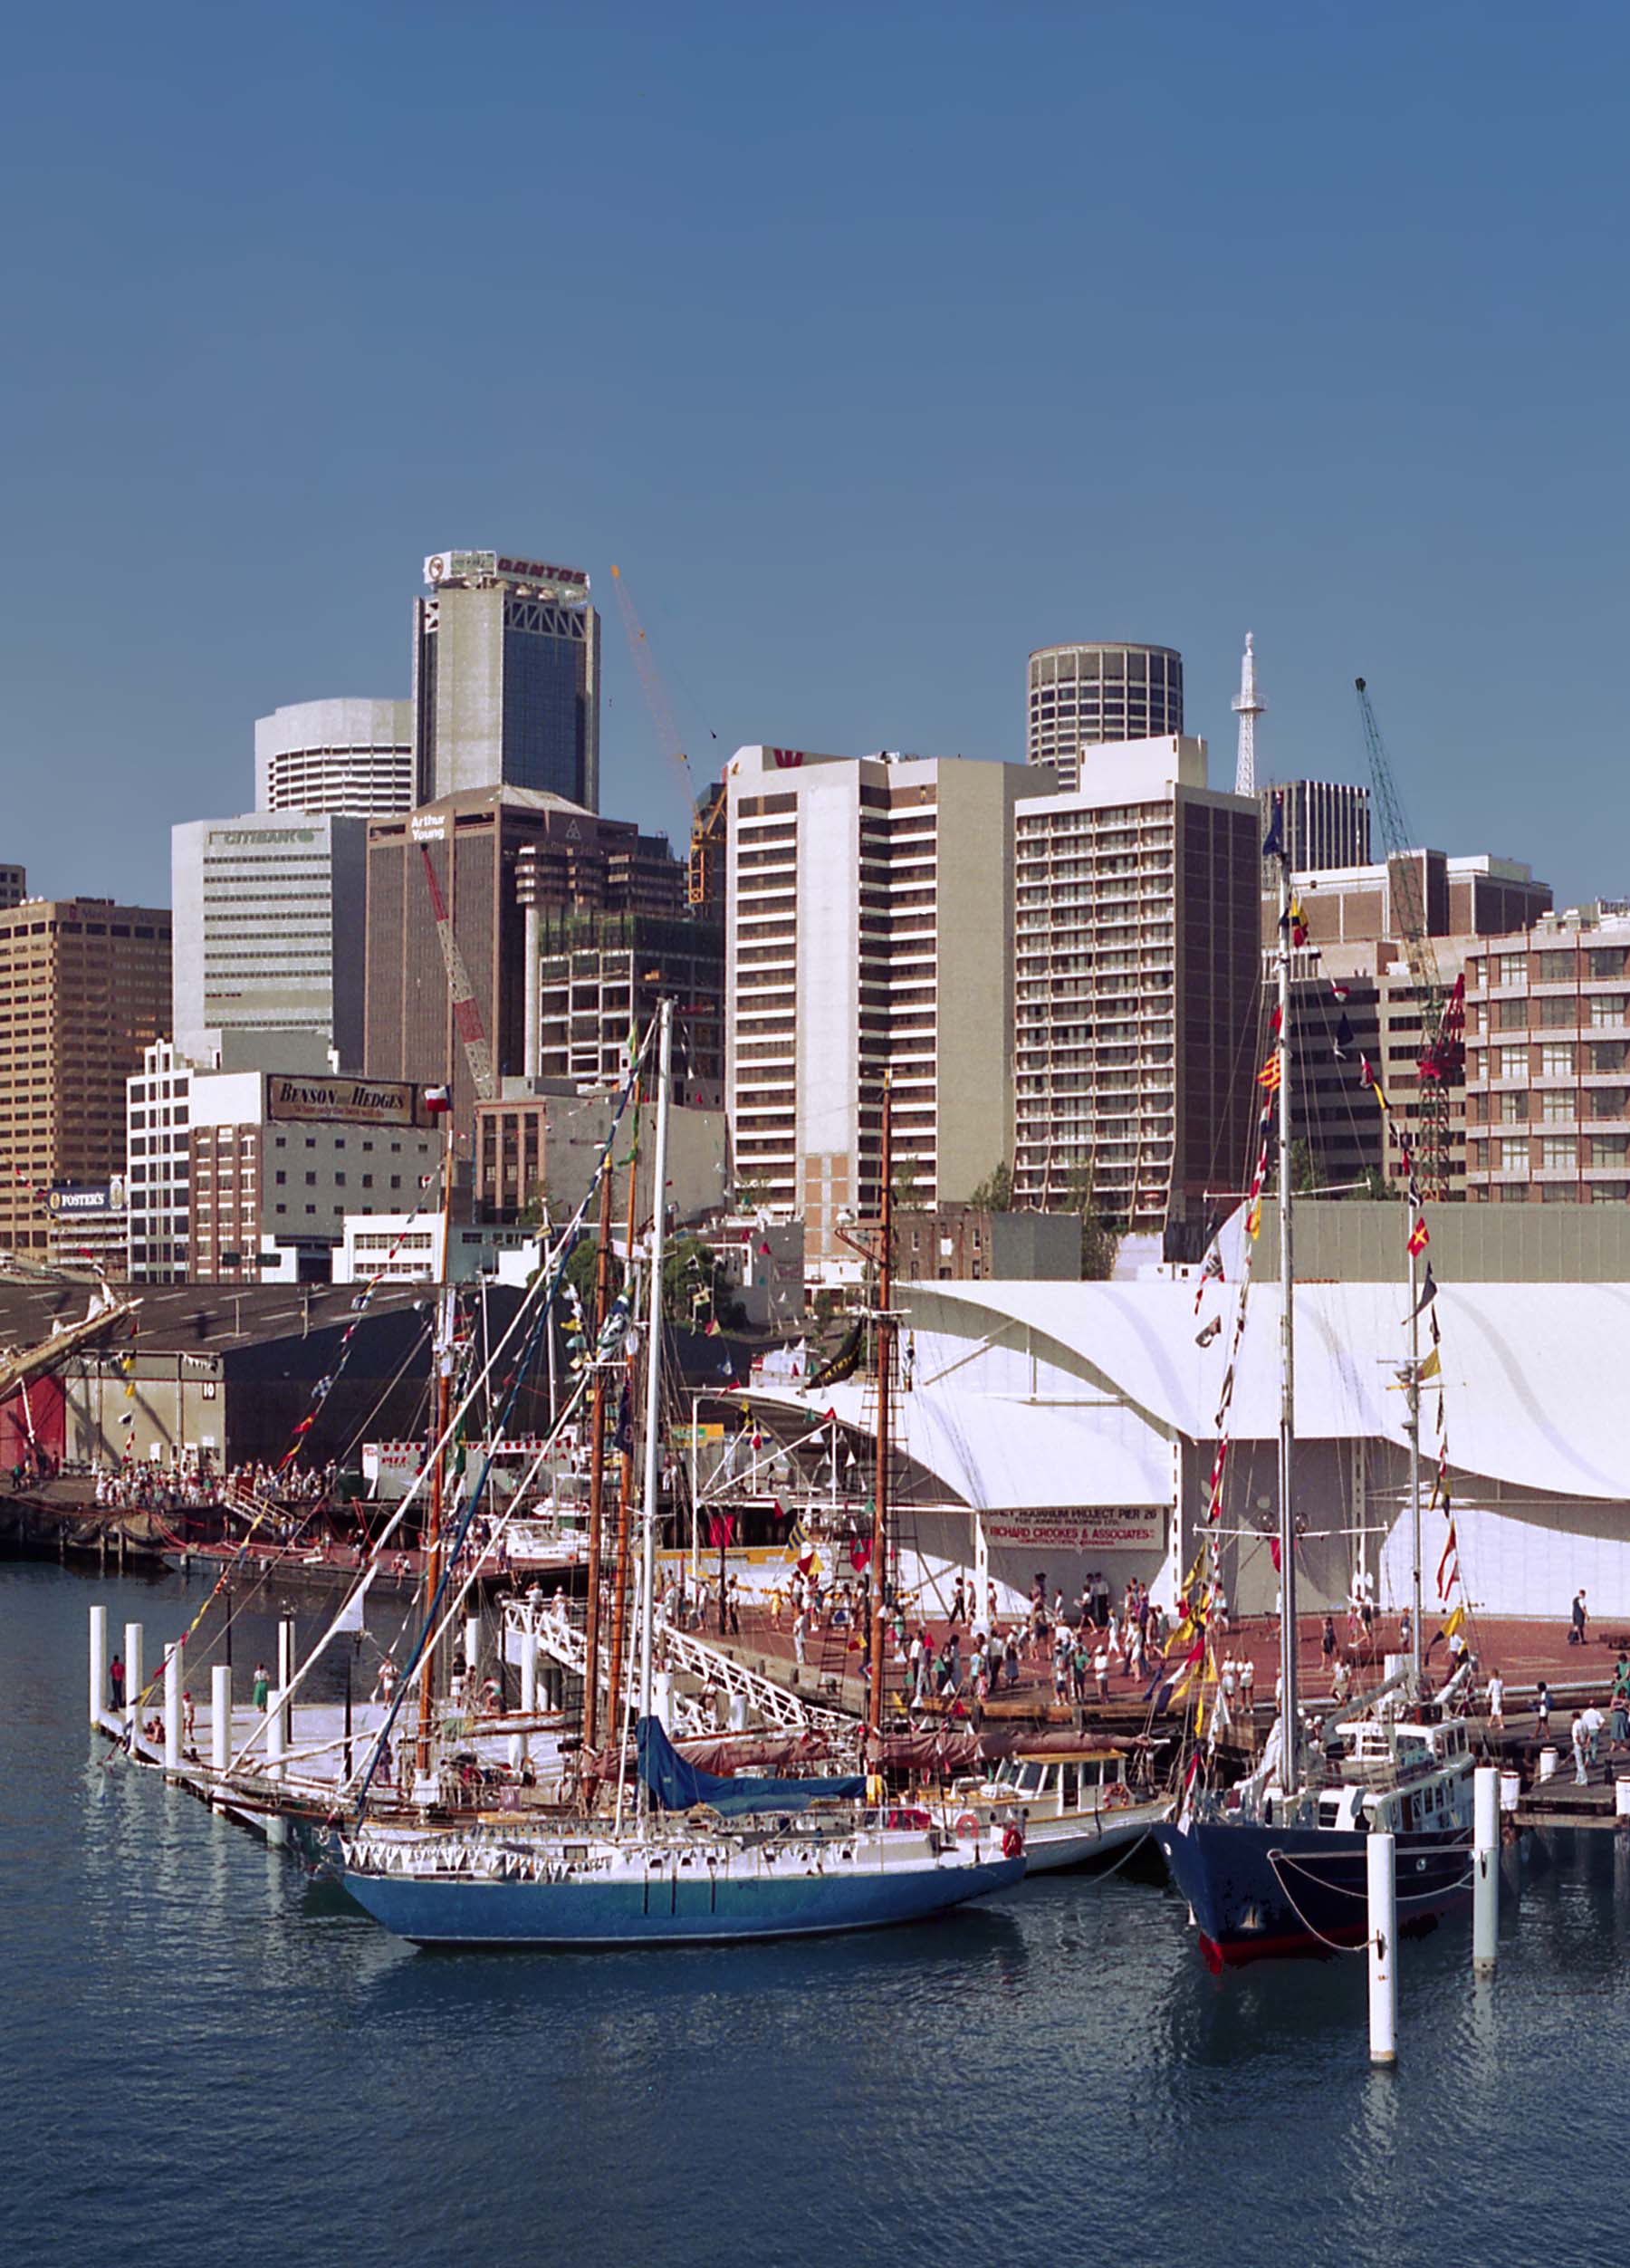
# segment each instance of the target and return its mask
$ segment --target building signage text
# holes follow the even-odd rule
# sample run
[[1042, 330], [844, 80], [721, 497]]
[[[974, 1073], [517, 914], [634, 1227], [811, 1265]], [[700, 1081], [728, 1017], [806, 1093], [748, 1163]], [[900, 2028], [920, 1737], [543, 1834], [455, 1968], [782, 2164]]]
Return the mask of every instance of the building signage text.
[[1032, 1548], [1040, 1552], [1088, 1552], [1117, 1550], [1164, 1550], [1168, 1515], [1165, 1506], [1040, 1508], [986, 1514], [982, 1517], [985, 1535], [992, 1546]]
[[270, 1073], [267, 1082], [267, 1117], [272, 1120], [327, 1120], [378, 1125], [410, 1126], [417, 1122], [416, 1103], [417, 1091], [412, 1084], [344, 1078], [312, 1078]]

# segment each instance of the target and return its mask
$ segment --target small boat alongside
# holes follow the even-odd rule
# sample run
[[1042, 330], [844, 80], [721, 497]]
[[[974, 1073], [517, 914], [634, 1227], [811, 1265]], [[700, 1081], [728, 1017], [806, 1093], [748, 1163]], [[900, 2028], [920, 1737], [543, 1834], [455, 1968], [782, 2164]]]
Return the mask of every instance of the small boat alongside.
[[1125, 1753], [1100, 1743], [1084, 1744], [1074, 1753], [1020, 1751], [1003, 1759], [987, 1780], [962, 1794], [963, 1817], [979, 1821], [1017, 1818], [1022, 1824], [1028, 1873], [1060, 1871], [1105, 1863], [1133, 1848], [1172, 1813], [1174, 1800], [1168, 1792], [1149, 1792], [1129, 1784], [1130, 1763]]

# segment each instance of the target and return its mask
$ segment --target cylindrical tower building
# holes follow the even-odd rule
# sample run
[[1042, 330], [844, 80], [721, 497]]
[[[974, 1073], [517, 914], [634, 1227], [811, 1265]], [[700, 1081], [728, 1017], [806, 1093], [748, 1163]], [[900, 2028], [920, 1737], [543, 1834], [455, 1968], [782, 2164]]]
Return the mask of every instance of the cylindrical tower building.
[[1088, 745], [1183, 734], [1184, 726], [1182, 655], [1166, 647], [1124, 641], [1094, 641], [1046, 647], [1031, 652], [1028, 668], [1027, 756], [1031, 764], [1055, 766], [1063, 790], [1079, 786], [1079, 750]]

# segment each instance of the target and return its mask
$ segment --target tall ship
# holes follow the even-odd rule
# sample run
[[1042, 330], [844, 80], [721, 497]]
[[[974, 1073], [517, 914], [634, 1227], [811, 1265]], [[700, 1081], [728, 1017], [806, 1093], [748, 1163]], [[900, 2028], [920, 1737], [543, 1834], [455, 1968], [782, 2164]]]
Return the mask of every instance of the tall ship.
[[1367, 1940], [1366, 1843], [1376, 1831], [1395, 1835], [1398, 1927], [1420, 1934], [1470, 1897], [1473, 1758], [1464, 1721], [1425, 1698], [1422, 1654], [1419, 1302], [1415, 1282], [1416, 1239], [1410, 1235], [1411, 1351], [1407, 1370], [1414, 1594], [1409, 1664], [1365, 1701], [1326, 1717], [1316, 1746], [1303, 1725], [1298, 1702], [1297, 1533], [1293, 1498], [1295, 1300], [1290, 1127], [1290, 973], [1293, 934], [1287, 853], [1274, 843], [1277, 822], [1268, 848], [1279, 857], [1278, 1002], [1274, 1048], [1263, 1078], [1277, 1099], [1277, 1201], [1280, 1230], [1280, 1406], [1278, 1442], [1278, 1558], [1280, 1589], [1280, 1711], [1260, 1764], [1249, 1777], [1224, 1792], [1203, 1785], [1199, 1754], [1192, 1758], [1184, 1796], [1175, 1816], [1152, 1827], [1174, 1882], [1193, 1912], [1203, 1956], [1213, 1971], [1272, 1956], [1319, 1956]]
[[[664, 1224], [673, 1004], [660, 1008], [653, 1218], [647, 1249], [643, 1518], [638, 1571], [638, 1628], [635, 1805], [625, 1816], [623, 1765], [628, 1727], [614, 1700], [603, 1730], [611, 1795], [534, 1823], [523, 1813], [499, 1812], [438, 1820], [428, 1802], [418, 1817], [370, 1814], [365, 1786], [353, 1818], [332, 1821], [319, 1842], [325, 1869], [385, 1928], [417, 1945], [608, 1947], [770, 1939], [878, 1927], [926, 1918], [1019, 1882], [1025, 1870], [1022, 1827], [1012, 1818], [938, 1825], [928, 1812], [887, 1804], [880, 1781], [857, 1773], [815, 1778], [720, 1776], [701, 1772], [676, 1752], [657, 1710], [656, 1552], [659, 1510]], [[878, 1480], [873, 1538], [869, 1661], [882, 1664], [887, 1544], [888, 1386], [895, 1321], [889, 1309], [889, 1110], [886, 1091], [883, 1115], [881, 1257], [875, 1324], [879, 1386]], [[426, 1619], [417, 1672], [421, 1695], [417, 1787], [434, 1791], [431, 1631], [442, 1560], [432, 1541]], [[868, 1732], [878, 1733], [882, 1677], [870, 1677]], [[590, 1713], [599, 1696], [592, 1665], [584, 1689]], [[611, 1631], [614, 1661], [621, 1650], [620, 1619]]]

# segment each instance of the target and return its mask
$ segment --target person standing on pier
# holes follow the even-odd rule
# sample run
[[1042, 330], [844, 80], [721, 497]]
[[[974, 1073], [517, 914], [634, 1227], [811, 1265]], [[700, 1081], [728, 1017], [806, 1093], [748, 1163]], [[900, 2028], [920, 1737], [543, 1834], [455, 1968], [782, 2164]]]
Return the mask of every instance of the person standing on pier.
[[1587, 1641], [1587, 1593], [1582, 1588], [1574, 1598], [1571, 1610], [1571, 1628], [1569, 1643], [1583, 1647]]
[[1611, 1694], [1611, 1717], [1610, 1738], [1616, 1746], [1630, 1742], [1630, 1659], [1621, 1648], [1616, 1667]]
[[254, 1708], [264, 1715], [267, 1708], [270, 1689], [269, 1674], [264, 1663], [257, 1663], [252, 1683], [252, 1702]]
[[1549, 1719], [1551, 1698], [1546, 1680], [1542, 1679], [1538, 1684], [1535, 1704], [1536, 1725], [1536, 1737], [1542, 1744], [1549, 1740]]
[[1497, 1670], [1490, 1677], [1487, 1695], [1491, 1735], [1502, 1735], [1504, 1729], [1504, 1680]]
[[122, 1712], [125, 1706], [125, 1666], [121, 1655], [116, 1653], [109, 1667], [109, 1681], [114, 1712]]

